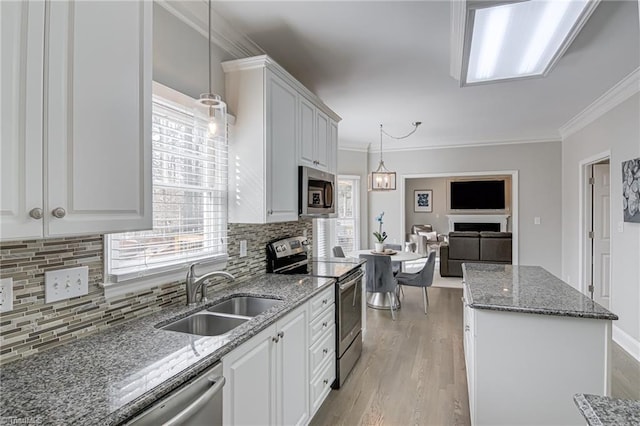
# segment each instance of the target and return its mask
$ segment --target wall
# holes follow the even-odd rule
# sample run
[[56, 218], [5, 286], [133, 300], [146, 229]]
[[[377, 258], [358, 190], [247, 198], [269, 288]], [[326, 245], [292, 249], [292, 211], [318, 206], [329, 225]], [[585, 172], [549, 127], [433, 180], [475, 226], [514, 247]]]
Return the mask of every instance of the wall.
[[[18, 359], [49, 349], [121, 323], [159, 310], [164, 306], [186, 302], [184, 281], [172, 282], [137, 293], [131, 293], [108, 300], [104, 298], [100, 285], [103, 281], [104, 256], [102, 234], [94, 236], [9, 242], [0, 244], [0, 278], [13, 277], [14, 310], [0, 315], [0, 365]], [[265, 249], [266, 243], [271, 239], [293, 234], [300, 235], [306, 230], [310, 237], [312, 229], [310, 220], [266, 225], [230, 224], [228, 228], [228, 250], [230, 258], [225, 269], [234, 275], [238, 281], [266, 271]], [[44, 275], [46, 271], [76, 266], [89, 266], [89, 293], [84, 296], [53, 303], [45, 304]], [[240, 240], [247, 240], [247, 257], [238, 258]], [[209, 293], [215, 295], [216, 288], [212, 287]]]
[[362, 151], [338, 150], [338, 174], [349, 175], [355, 175], [360, 176], [360, 247], [364, 248], [368, 247], [368, 234], [367, 227], [368, 219], [367, 165], [367, 160], [368, 156], [366, 152]]
[[619, 320], [614, 323], [614, 339], [620, 342], [620, 335], [615, 331], [616, 327], [632, 340], [622, 346], [629, 351], [629, 345], [633, 346], [636, 358], [640, 359], [640, 223], [623, 223], [622, 206], [621, 162], [626, 160], [640, 157], [640, 95], [636, 93], [627, 100], [575, 133], [567, 137], [562, 143], [562, 160], [563, 170], [562, 193], [562, 238], [563, 278], [575, 287], [579, 287], [578, 279], [579, 267], [579, 166], [580, 162], [609, 150], [611, 154], [611, 222], [612, 226], [611, 241], [611, 293], [610, 310], [619, 316]]
[[[480, 147], [470, 147], [384, 152], [386, 168], [396, 171], [399, 186], [404, 175], [432, 173], [452, 173], [519, 170], [519, 264], [524, 265], [540, 265], [559, 277], [561, 273], [561, 146], [560, 142], [499, 145]], [[378, 227], [374, 216], [385, 210], [384, 230], [389, 234], [389, 242], [404, 240], [404, 231], [401, 227], [401, 190], [386, 192], [369, 192], [369, 215], [368, 219], [369, 235]], [[378, 152], [369, 155], [370, 164], [376, 165], [379, 157]], [[542, 218], [540, 225], [534, 225], [535, 216]], [[368, 244], [372, 245], [372, 238], [368, 238]]]
[[[409, 233], [413, 224], [431, 224], [436, 232], [443, 234], [449, 233], [449, 222], [447, 216], [448, 214], [494, 214], [488, 213], [462, 212], [458, 211], [453, 213], [449, 210], [448, 192], [447, 191], [450, 179], [447, 177], [440, 177], [436, 178], [423, 178], [407, 179], [405, 189], [405, 233]], [[432, 212], [414, 212], [414, 190], [432, 190]], [[511, 203], [510, 196], [505, 196], [506, 210], [510, 211]], [[494, 176], [497, 178], [511, 180], [511, 176]], [[479, 179], [484, 179], [492, 177], [486, 175], [476, 177]], [[508, 182], [505, 186], [505, 191], [510, 191]], [[508, 221], [508, 230], [511, 231], [511, 221]], [[464, 176], [464, 179], [473, 179], [473, 176]], [[505, 214], [501, 211], [495, 214]]]

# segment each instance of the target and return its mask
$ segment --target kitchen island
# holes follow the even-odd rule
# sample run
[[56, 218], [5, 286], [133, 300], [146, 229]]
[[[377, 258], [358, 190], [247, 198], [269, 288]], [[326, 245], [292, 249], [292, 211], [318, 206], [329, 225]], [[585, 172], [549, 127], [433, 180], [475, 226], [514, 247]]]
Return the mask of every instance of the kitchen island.
[[[2, 366], [0, 373], [0, 424], [103, 425], [119, 425], [142, 410], [198, 376], [232, 351], [320, 293], [332, 289], [335, 280], [297, 275], [264, 274], [221, 290], [211, 289], [209, 301], [194, 308], [182, 305], [172, 306], [82, 339]], [[235, 296], [256, 296], [279, 299], [284, 302], [252, 318], [224, 335], [214, 336], [201, 336], [163, 330], [158, 327]]]
[[572, 395], [579, 393], [610, 394], [611, 322], [618, 317], [540, 267], [468, 263], [463, 265], [464, 345], [468, 384], [471, 422], [476, 425], [560, 424], [565, 425], [583, 425], [584, 420], [575, 408]]

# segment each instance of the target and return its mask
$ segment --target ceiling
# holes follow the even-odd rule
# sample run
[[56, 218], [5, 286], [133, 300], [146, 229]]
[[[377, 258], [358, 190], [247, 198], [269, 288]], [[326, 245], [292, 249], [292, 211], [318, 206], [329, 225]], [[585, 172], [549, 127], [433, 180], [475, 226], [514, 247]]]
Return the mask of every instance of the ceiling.
[[295, 1], [279, 2], [215, 1], [212, 6], [234, 29], [243, 33], [320, 98], [343, 119], [340, 125], [340, 147], [366, 149], [369, 144], [379, 145], [379, 123], [391, 134], [401, 135], [410, 131], [412, 122], [421, 120], [423, 124], [413, 136], [401, 141], [385, 140], [384, 150], [479, 144], [560, 140], [558, 129], [639, 66], [640, 56], [638, 1], [602, 1], [581, 32], [547, 77], [460, 88], [457, 80], [450, 76], [450, 3], [446, 1]]

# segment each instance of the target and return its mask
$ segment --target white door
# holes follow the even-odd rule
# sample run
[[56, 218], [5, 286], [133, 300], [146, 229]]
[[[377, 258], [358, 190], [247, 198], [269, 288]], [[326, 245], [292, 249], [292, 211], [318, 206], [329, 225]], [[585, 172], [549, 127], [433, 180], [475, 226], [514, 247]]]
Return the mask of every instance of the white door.
[[610, 292], [610, 190], [610, 164], [593, 164], [593, 171], [594, 184], [593, 189], [593, 271], [592, 277], [593, 293], [592, 297], [595, 301], [606, 308], [609, 308]]
[[268, 70], [266, 74], [267, 88], [267, 109], [266, 113], [267, 139], [267, 168], [266, 172], [268, 185], [266, 197], [267, 211], [267, 222], [274, 222], [293, 221], [298, 219], [298, 204], [297, 157], [296, 152], [297, 138], [296, 125], [297, 103], [297, 94], [288, 84]]
[[273, 325], [237, 348], [223, 358], [223, 374], [226, 379], [226, 383], [223, 389], [223, 425], [270, 425], [275, 424], [276, 418], [275, 413], [276, 409], [275, 404], [276, 390], [275, 392], [276, 352], [273, 340], [277, 328]]
[[308, 336], [308, 312], [305, 305], [286, 317], [286, 323], [278, 322], [278, 329], [280, 338], [276, 346], [277, 350], [278, 370], [277, 380], [278, 410], [278, 424], [287, 425], [305, 425], [309, 419], [309, 399]]
[[52, 236], [151, 229], [151, 38], [152, 2], [142, 1], [108, 2], [71, 2], [53, 1], [49, 3], [49, 33], [44, 72], [48, 84], [45, 96], [45, 189], [47, 204], [45, 215], [45, 235]]
[[0, 1], [1, 60], [1, 72], [0, 97], [1, 101], [0, 166], [0, 180], [2, 184], [0, 195], [0, 235], [3, 240], [11, 240], [43, 237], [43, 220], [38, 218], [38, 209], [43, 210], [42, 171], [42, 131], [44, 24], [44, 2], [40, 1], [6, 2]]

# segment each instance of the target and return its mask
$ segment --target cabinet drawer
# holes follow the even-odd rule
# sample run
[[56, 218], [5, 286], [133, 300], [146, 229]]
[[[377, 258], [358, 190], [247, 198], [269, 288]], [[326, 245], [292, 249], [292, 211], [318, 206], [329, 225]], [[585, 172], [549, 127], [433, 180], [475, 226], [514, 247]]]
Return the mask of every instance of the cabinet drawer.
[[311, 384], [310, 395], [311, 399], [311, 417], [315, 413], [322, 404], [331, 389], [331, 385], [335, 378], [335, 357], [333, 357], [323, 365], [319, 374], [312, 379]]
[[320, 316], [313, 320], [310, 326], [310, 345], [314, 345], [322, 335], [327, 330], [335, 329], [335, 308], [333, 304], [332, 307], [324, 312]]
[[329, 306], [334, 303], [335, 296], [334, 294], [335, 290], [335, 286], [331, 286], [311, 300], [310, 314], [312, 321], [325, 310]]
[[319, 370], [324, 361], [330, 358], [335, 358], [335, 333], [329, 330], [320, 336], [318, 341], [310, 349], [310, 366], [311, 376], [313, 377]]

